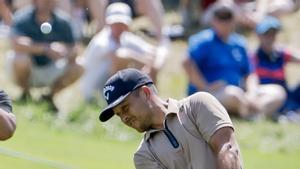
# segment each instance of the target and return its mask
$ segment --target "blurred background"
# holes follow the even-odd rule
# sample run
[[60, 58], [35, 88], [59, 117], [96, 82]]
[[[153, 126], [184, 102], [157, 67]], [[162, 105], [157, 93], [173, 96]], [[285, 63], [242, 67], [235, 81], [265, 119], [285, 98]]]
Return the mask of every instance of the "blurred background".
[[[4, 15], [2, 15], [0, 38], [0, 88], [6, 91], [13, 100], [13, 110], [17, 118], [17, 130], [11, 139], [0, 143], [0, 169], [94, 169], [98, 168], [109, 169], [130, 169], [134, 168], [132, 157], [143, 136], [123, 125], [117, 117], [113, 117], [111, 121], [102, 124], [98, 119], [99, 113], [105, 104], [101, 98], [102, 91], [93, 91], [98, 97], [96, 101], [88, 102], [81, 92], [80, 79], [55, 95], [54, 102], [59, 110], [56, 114], [48, 110], [48, 102], [40, 99], [41, 94], [48, 90], [43, 88], [30, 88], [31, 99], [22, 102], [18, 99], [22, 94], [22, 89], [15, 82], [10, 75], [6, 55], [12, 48], [10, 39], [13, 22], [9, 20], [5, 21]], [[263, 119], [255, 121], [249, 121], [238, 118], [232, 118], [234, 123], [245, 166], [248, 169], [262, 168], [267, 169], [293, 169], [300, 168], [299, 158], [300, 154], [300, 123], [287, 121], [277, 122], [270, 119]], [[199, 21], [204, 9], [198, 10], [199, 1], [187, 0], [180, 1], [162, 0], [164, 12], [161, 18], [163, 22], [163, 35], [168, 37], [168, 53], [163, 65], [157, 75], [157, 85], [160, 95], [164, 98], [180, 99], [186, 96], [186, 87], [188, 83], [188, 78], [182, 66], [182, 62], [186, 56], [188, 47], [187, 40], [190, 35], [207, 27]], [[299, 29], [300, 21], [300, 11], [294, 9], [279, 16], [283, 28], [278, 35], [277, 43], [288, 46], [293, 50], [300, 51], [300, 33]], [[90, 13], [90, 17], [99, 22], [82, 21], [79, 25], [83, 27], [80, 35], [74, 35], [78, 52], [77, 62], [81, 60], [89, 43], [95, 34], [100, 31], [104, 25], [100, 19]], [[141, 37], [154, 46], [160, 44], [162, 38], [158, 37], [156, 32], [146, 15], [134, 19], [129, 26], [133, 33]], [[259, 43], [252, 25], [243, 25], [238, 31], [246, 37], [249, 53], [254, 52]], [[293, 87], [300, 83], [300, 63], [289, 63], [285, 69], [288, 85]], [[16, 6], [7, 5], [12, 14], [24, 6], [32, 3], [19, 0]], [[73, 6], [82, 5], [83, 11], [91, 12], [91, 6], [78, 3]], [[185, 9], [184, 4], [190, 3], [198, 4], [191, 7], [196, 9]], [[256, 1], [247, 2], [251, 8]], [[96, 10], [100, 10], [106, 7], [100, 6]], [[184, 20], [185, 16], [191, 20]], [[194, 13], [186, 13], [189, 11]]]

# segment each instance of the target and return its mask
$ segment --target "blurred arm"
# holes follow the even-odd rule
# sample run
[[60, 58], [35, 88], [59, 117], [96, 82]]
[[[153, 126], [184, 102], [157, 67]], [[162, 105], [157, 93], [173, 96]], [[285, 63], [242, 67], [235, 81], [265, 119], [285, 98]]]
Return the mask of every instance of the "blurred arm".
[[207, 83], [205, 79], [203, 77], [202, 73], [199, 72], [195, 64], [192, 60], [187, 57], [186, 58], [183, 62], [183, 67], [188, 76], [190, 82], [195, 85], [198, 89], [199, 90], [205, 90], [207, 87]]
[[291, 62], [296, 62], [300, 63], [300, 50], [296, 48], [291, 47], [288, 49], [292, 52], [287, 54], [290, 55], [289, 58]]
[[10, 9], [7, 5], [5, 1], [6, 0], [0, 0], [0, 10], [1, 16], [3, 20], [6, 25], [10, 25], [12, 21], [12, 14]]
[[[105, 23], [104, 18], [103, 16], [102, 16], [104, 12], [102, 12], [106, 10], [105, 9], [107, 2], [106, 2], [103, 0], [88, 0], [87, 4], [90, 10], [90, 13], [92, 17], [92, 19], [97, 29], [97, 32], [101, 30], [103, 27]], [[99, 9], [100, 7], [100, 11]]]
[[11, 137], [12, 137], [13, 134], [16, 128], [16, 120], [15, 116], [11, 113], [6, 112], [5, 110], [0, 108], [0, 140], [5, 140]]
[[149, 17], [150, 21], [152, 22], [156, 32], [158, 41], [160, 41], [164, 38], [163, 35], [162, 30], [163, 26], [163, 22], [164, 10], [161, 0], [139, 0], [138, 2], [137, 0], [139, 10], [141, 13]]
[[246, 77], [245, 82], [246, 86], [244, 87], [246, 87], [246, 91], [250, 93], [256, 93], [256, 89], [258, 88], [259, 82], [258, 76], [254, 73], [254, 72], [250, 74]]
[[12, 38], [12, 45], [13, 49], [17, 52], [30, 54], [31, 55], [36, 55], [45, 54], [46, 48], [47, 48], [47, 44], [43, 43], [36, 43], [32, 42], [32, 40], [28, 37], [22, 36], [19, 36]]
[[75, 59], [77, 52], [76, 48], [72, 45], [67, 44], [59, 42], [45, 43], [37, 43], [32, 41], [29, 37], [23, 36], [17, 36], [12, 39], [12, 45], [13, 49], [17, 52], [24, 53], [31, 55], [46, 55], [55, 60], [61, 58], [65, 57], [72, 61]]
[[217, 168], [220, 169], [240, 169], [243, 167], [242, 166], [239, 149], [235, 139], [234, 133], [232, 128], [228, 127], [224, 127], [216, 131], [211, 138], [209, 142], [210, 145], [217, 158]]

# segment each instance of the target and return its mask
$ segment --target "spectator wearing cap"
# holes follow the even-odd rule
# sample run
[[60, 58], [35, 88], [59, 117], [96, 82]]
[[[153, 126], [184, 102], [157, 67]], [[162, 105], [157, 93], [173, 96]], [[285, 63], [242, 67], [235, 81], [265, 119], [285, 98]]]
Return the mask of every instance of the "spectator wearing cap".
[[187, 87], [188, 96], [199, 91], [206, 91], [212, 93], [221, 102], [231, 115], [237, 115], [243, 118], [257, 117], [257, 115], [270, 114], [277, 110], [281, 105], [285, 97], [278, 97], [280, 93], [284, 92], [280, 87], [273, 85], [259, 86], [256, 80], [257, 79], [253, 71], [253, 67], [250, 62], [247, 53], [245, 40], [242, 36], [234, 32], [235, 26], [235, 13], [231, 7], [217, 2], [214, 7], [213, 16], [211, 22], [211, 28], [202, 31], [190, 37], [188, 47], [188, 57], [184, 60], [183, 65], [189, 80], [188, 89]]
[[293, 111], [298, 111], [300, 114], [300, 98], [299, 100], [300, 92], [300, 84], [294, 90], [290, 89], [287, 83], [285, 73], [285, 67], [287, 63], [292, 62], [296, 62], [300, 63], [300, 57], [296, 55], [291, 51], [285, 47], [280, 47], [276, 45], [276, 40], [277, 34], [281, 31], [282, 27], [280, 21], [276, 18], [271, 16], [267, 16], [257, 25], [256, 30], [257, 35], [259, 40], [259, 46], [255, 53], [254, 60], [256, 74], [258, 75], [260, 84], [278, 84], [284, 88], [288, 96], [284, 107], [282, 111], [287, 115], [288, 111], [290, 116]]
[[129, 27], [132, 20], [130, 7], [127, 4], [118, 2], [119, 3], [113, 3], [107, 7], [105, 20], [106, 24], [102, 31], [95, 35], [84, 52], [84, 63], [85, 72], [81, 80], [81, 89], [85, 99], [88, 100], [93, 100], [95, 91], [100, 90], [110, 75], [123, 68], [130, 67], [135, 67], [147, 71], [155, 81], [156, 77], [157, 71], [161, 66], [161, 63], [157, 64], [157, 59], [155, 51], [157, 50], [154, 46], [144, 40], [140, 37], [130, 32]]
[[22, 100], [26, 99], [30, 94], [30, 89], [34, 87], [46, 87], [50, 89], [50, 92], [42, 97], [42, 100], [48, 101], [50, 110], [54, 112], [58, 111], [53, 99], [55, 95], [78, 79], [81, 75], [83, 71], [82, 67], [76, 63], [77, 50], [76, 50], [74, 38], [72, 34], [72, 30], [67, 16], [61, 11], [55, 9], [56, 5], [54, 0], [33, 0], [32, 5], [27, 7], [22, 8], [16, 12], [14, 18], [12, 26], [11, 39], [13, 51], [8, 56], [9, 64], [12, 70], [13, 76], [17, 83], [21, 88], [23, 93], [21, 97]]
[[12, 112], [12, 104], [10, 99], [6, 93], [2, 90], [0, 90], [0, 140], [6, 140], [13, 136], [14, 133], [16, 128], [16, 118], [14, 114]]
[[170, 98], [166, 100], [162, 99], [157, 92], [156, 88], [149, 76], [136, 69], [129, 68], [121, 70], [108, 79], [103, 90], [103, 94], [107, 102], [108, 106], [102, 110], [99, 117], [101, 122], [105, 122], [115, 115], [119, 117], [124, 124], [136, 130], [141, 133], [145, 132], [144, 137], [137, 151], [134, 155], [135, 169], [182, 169], [186, 168], [201, 169], [215, 169], [219, 168], [238, 169], [242, 169], [241, 153], [238, 146], [233, 125], [228, 114], [222, 105], [211, 95], [204, 92], [200, 92], [188, 97], [178, 100]]

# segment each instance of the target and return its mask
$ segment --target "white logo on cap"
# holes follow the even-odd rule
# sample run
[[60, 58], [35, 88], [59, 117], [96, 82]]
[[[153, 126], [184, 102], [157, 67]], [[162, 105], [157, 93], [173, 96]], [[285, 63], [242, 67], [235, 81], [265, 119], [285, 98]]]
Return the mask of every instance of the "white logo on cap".
[[112, 91], [110, 92], [114, 91], [115, 87], [111, 85], [107, 86], [105, 86], [103, 90], [103, 94], [106, 100], [109, 100], [109, 92], [107, 91]]

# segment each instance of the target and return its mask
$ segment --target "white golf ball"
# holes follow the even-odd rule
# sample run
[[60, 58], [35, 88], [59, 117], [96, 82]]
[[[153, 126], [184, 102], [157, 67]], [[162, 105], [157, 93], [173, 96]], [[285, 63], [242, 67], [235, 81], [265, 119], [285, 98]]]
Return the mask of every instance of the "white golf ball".
[[41, 24], [40, 28], [41, 32], [45, 34], [49, 34], [52, 30], [52, 27], [50, 23], [46, 22], [42, 23], [44, 24]]

